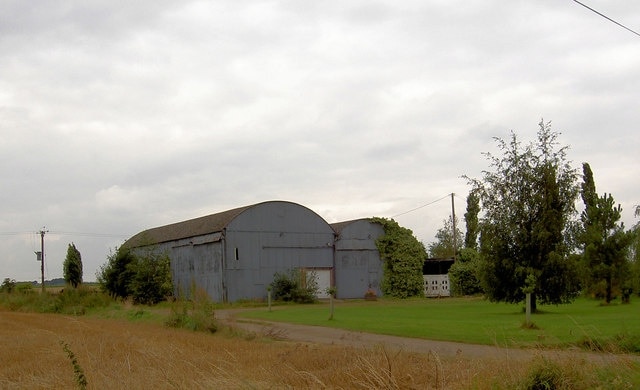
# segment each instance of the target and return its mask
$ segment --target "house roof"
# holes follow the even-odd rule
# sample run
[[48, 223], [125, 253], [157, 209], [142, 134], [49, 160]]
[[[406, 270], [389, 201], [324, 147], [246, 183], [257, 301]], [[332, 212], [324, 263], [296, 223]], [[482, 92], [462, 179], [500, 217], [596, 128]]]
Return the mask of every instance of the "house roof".
[[133, 248], [150, 245], [213, 233], [220, 232], [237, 216], [246, 210], [257, 205], [250, 205], [233, 209], [210, 215], [145, 230], [133, 236], [123, 244], [124, 247]]

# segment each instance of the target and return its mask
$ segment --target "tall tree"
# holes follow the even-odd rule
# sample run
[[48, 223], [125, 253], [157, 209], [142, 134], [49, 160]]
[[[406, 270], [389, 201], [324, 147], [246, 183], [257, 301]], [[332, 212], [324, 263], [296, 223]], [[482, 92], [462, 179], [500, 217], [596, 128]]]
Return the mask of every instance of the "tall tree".
[[477, 245], [479, 230], [479, 222], [478, 217], [480, 210], [480, 200], [478, 195], [475, 191], [471, 191], [467, 198], [467, 207], [464, 216], [466, 225], [465, 244], [465, 248], [477, 250]]
[[596, 203], [598, 195], [597, 195], [595, 183], [590, 165], [587, 163], [583, 163], [583, 182], [581, 185], [581, 196], [586, 210], [590, 207], [594, 207]]
[[615, 205], [614, 199], [611, 194], [605, 194], [598, 196], [595, 191], [595, 186], [592, 172], [588, 163], [583, 164], [584, 181], [582, 187], [582, 197], [586, 207], [580, 217], [583, 223], [583, 229], [581, 237], [584, 251], [583, 258], [587, 277], [585, 283], [588, 290], [595, 293], [598, 285], [603, 283], [605, 303], [610, 303], [613, 298], [613, 289], [623, 289], [627, 282], [631, 283], [630, 276], [631, 264], [627, 255], [634, 238], [634, 232], [625, 232], [624, 225], [621, 221], [621, 205]]
[[83, 271], [83, 267], [81, 258], [81, 254], [77, 248], [76, 248], [75, 244], [72, 243], [68, 245], [67, 255], [63, 264], [63, 275], [66, 282], [75, 288], [82, 283]]
[[[462, 240], [462, 233], [458, 228], [456, 222], [456, 238], [454, 241], [453, 231], [453, 222], [451, 216], [443, 221], [443, 225], [435, 234], [436, 241], [429, 244], [428, 249], [429, 256], [435, 258], [453, 258], [455, 253], [459, 253], [461, 248]], [[454, 248], [454, 242], [456, 243], [457, 248]]]
[[552, 131], [550, 124], [540, 121], [536, 142], [523, 146], [513, 131], [509, 142], [495, 137], [501, 156], [485, 153], [492, 170], [483, 172], [482, 179], [468, 179], [480, 198], [484, 212], [480, 225], [481, 234], [480, 251], [482, 256], [480, 274], [484, 290], [490, 300], [515, 303], [525, 301], [525, 288], [532, 293], [531, 310], [535, 311], [538, 302], [545, 304], [569, 303], [578, 294], [577, 275], [568, 255], [571, 249], [566, 238], [569, 222], [575, 213], [574, 202], [578, 195], [575, 169], [571, 168], [566, 159], [567, 146], [559, 146], [557, 141], [558, 133]]
[[[632, 229], [633, 234], [633, 238], [632, 243], [630, 247], [629, 258], [631, 262], [631, 266], [632, 270], [631, 275], [631, 281], [630, 285], [633, 290], [640, 297], [640, 222], [636, 222]], [[640, 206], [636, 206], [635, 211], [635, 218], [640, 217]]]

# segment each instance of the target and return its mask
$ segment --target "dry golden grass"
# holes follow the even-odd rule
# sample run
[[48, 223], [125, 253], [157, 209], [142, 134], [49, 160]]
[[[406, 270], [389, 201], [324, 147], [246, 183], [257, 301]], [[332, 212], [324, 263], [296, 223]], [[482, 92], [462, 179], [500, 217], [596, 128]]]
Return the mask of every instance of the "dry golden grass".
[[[58, 315], [9, 312], [0, 312], [0, 342], [3, 347], [0, 356], [0, 389], [56, 389], [77, 387], [73, 367], [61, 344], [66, 343], [84, 372], [90, 389], [299, 389], [458, 389], [517, 388], [530, 372], [527, 362], [511, 361], [505, 356], [493, 356], [475, 360], [462, 358], [442, 359], [433, 354], [420, 354], [392, 351], [379, 346], [366, 349], [331, 345], [321, 345], [274, 341], [259, 335], [241, 334], [225, 329], [213, 335], [168, 328], [161, 325]], [[568, 373], [578, 370], [576, 378], [588, 372], [598, 372], [604, 363], [581, 360], [569, 362], [565, 359], [555, 364]], [[618, 370], [632, 370], [638, 367], [621, 357], [608, 364], [616, 364]], [[580, 384], [572, 383], [572, 388], [595, 388], [593, 380]], [[628, 388], [622, 377], [620, 388]], [[540, 364], [533, 356], [531, 364]]]

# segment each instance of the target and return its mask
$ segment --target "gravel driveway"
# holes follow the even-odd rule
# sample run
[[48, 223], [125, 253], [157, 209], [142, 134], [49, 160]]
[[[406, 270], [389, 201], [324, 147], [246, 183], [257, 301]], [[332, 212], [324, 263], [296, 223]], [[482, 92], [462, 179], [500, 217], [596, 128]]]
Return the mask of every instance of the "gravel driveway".
[[[504, 348], [496, 346], [482, 345], [420, 339], [351, 331], [341, 329], [317, 326], [299, 325], [295, 324], [238, 318], [235, 314], [242, 309], [236, 310], [216, 310], [216, 318], [224, 324], [233, 327], [282, 340], [317, 343], [344, 345], [369, 348], [373, 346], [382, 346], [393, 349], [421, 353], [434, 353], [441, 357], [457, 357], [478, 358], [487, 357], [511, 359], [530, 358], [537, 353], [550, 353], [550, 351], [542, 351], [534, 349], [522, 349]], [[553, 353], [575, 353], [578, 351], [556, 351]], [[589, 354], [599, 356], [603, 354]]]

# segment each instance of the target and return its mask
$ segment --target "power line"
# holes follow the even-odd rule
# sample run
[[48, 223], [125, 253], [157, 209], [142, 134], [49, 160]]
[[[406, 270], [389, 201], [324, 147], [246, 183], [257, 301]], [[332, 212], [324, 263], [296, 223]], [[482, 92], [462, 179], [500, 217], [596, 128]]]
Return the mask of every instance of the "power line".
[[404, 215], [409, 213], [423, 208], [436, 203], [442, 200], [451, 196], [451, 194], [447, 194], [442, 197], [426, 204], [420, 206], [407, 211], [399, 214], [394, 215], [390, 218], [394, 218], [399, 216]]
[[637, 32], [631, 29], [612, 19], [598, 11], [584, 4], [577, 0], [572, 0], [575, 2], [579, 4], [593, 12], [604, 18], [621, 27], [625, 29], [638, 36], [640, 36], [640, 33]]
[[[86, 237], [105, 238], [128, 238], [129, 236], [121, 234], [102, 233], [84, 232], [76, 232], [54, 231], [47, 231], [48, 233], [56, 235], [69, 235]], [[30, 235], [34, 234], [33, 231], [25, 231], [23, 232], [0, 232], [0, 236], [9, 236]], [[40, 234], [40, 231], [35, 233], [36, 234]]]
[[87, 237], [108, 238], [127, 238], [130, 237], [125, 235], [119, 234], [100, 233], [82, 232], [71, 232], [55, 231], [51, 233], [53, 234], [64, 235], [70, 235]]
[[[35, 233], [32, 231], [26, 231], [24, 232], [0, 232], [0, 236], [7, 236], [20, 235], [24, 235], [28, 234], [30, 235]], [[35, 232], [36, 234], [39, 232]]]

